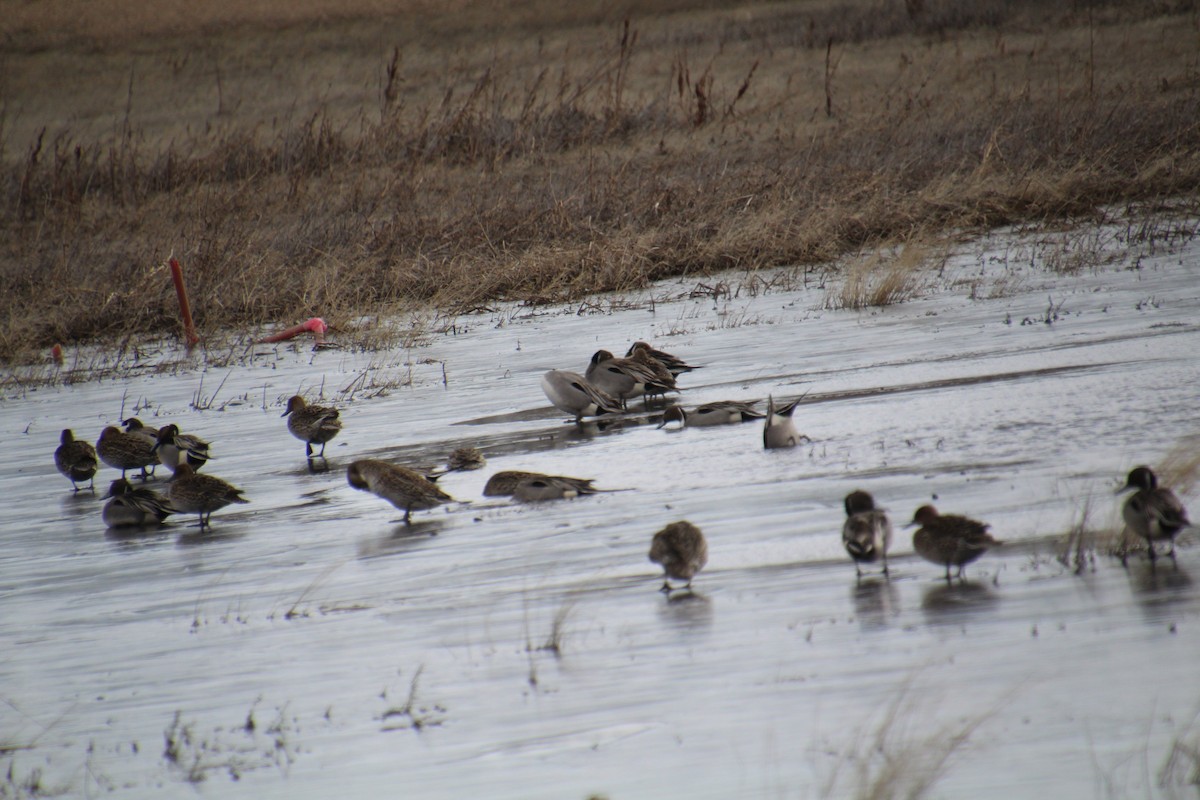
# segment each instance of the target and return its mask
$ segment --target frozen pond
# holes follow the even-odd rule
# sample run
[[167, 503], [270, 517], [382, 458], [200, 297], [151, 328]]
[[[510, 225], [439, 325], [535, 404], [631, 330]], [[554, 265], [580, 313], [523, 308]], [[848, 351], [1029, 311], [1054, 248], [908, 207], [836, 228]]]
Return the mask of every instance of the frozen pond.
[[[628, 307], [505, 308], [457, 320], [454, 331], [393, 353], [311, 352], [308, 343], [257, 346], [235, 367], [152, 369], [179, 354], [157, 351], [127, 377], [7, 392], [0, 404], [4, 506], [0, 545], [0, 740], [6, 797], [27, 791], [130, 798], [212, 797], [777, 798], [866, 795], [883, 774], [892, 794], [934, 780], [934, 796], [1189, 796], [1187, 768], [1166, 768], [1173, 744], [1199, 741], [1200, 553], [1182, 536], [1177, 569], [1132, 557], [1128, 571], [1103, 553], [1079, 576], [1054, 558], [1086, 503], [1093, 528], [1118, 528], [1118, 489], [1131, 466], [1158, 463], [1198, 433], [1200, 242], [1132, 243], [1115, 227], [1050, 235], [1004, 234], [961, 244], [941, 271], [922, 273], [917, 299], [880, 310], [832, 310], [841, 286], [817, 276], [789, 291], [705, 295], [694, 280], [662, 284]], [[152, 426], [172, 422], [211, 441], [217, 456], [204, 470], [241, 486], [252, 503], [215, 512], [212, 533], [199, 534], [193, 517], [133, 535], [105, 531], [99, 499], [117, 472], [102, 467], [95, 492], [74, 494], [52, 463], [62, 428], [94, 442], [102, 428], [135, 413]], [[613, 424], [574, 426], [547, 405], [538, 381], [551, 367], [582, 371], [597, 348], [622, 352], [638, 338], [705, 367], [681, 378], [682, 403], [806, 395], [795, 422], [814, 442], [790, 451], [763, 451], [760, 425], [659, 431], [638, 404]], [[891, 582], [856, 575], [839, 542], [843, 496], [857, 487], [871, 492], [900, 527], [923, 502], [988, 521], [1005, 544], [967, 568], [969, 583], [947, 587], [938, 568], [912, 556], [910, 531], [898, 531]], [[487, 468], [444, 476], [439, 485], [464, 502], [414, 515], [410, 527], [390, 505], [346, 485], [345, 465], [362, 456], [433, 467], [461, 444], [482, 448]], [[645, 559], [652, 533], [675, 519], [689, 519], [707, 534], [711, 557], [691, 596], [659, 594], [662, 573]], [[480, 496], [488, 475], [511, 468], [589, 477], [611, 493], [530, 506]], [[328, 447], [329, 471], [312, 473], [279, 414], [295, 392], [341, 407], [345, 430]], [[1068, 255], [1082, 261], [1073, 275], [1047, 269]]]

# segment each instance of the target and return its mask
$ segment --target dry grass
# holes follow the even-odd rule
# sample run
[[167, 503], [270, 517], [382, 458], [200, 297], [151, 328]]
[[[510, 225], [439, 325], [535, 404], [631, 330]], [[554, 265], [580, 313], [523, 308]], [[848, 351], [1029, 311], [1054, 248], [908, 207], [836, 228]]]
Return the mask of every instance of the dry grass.
[[832, 309], [858, 309], [887, 306], [904, 302], [916, 294], [922, 272], [931, 266], [944, 264], [947, 256], [945, 249], [937, 253], [919, 239], [905, 243], [898, 252], [874, 251], [864, 257], [853, 260], [844, 270], [844, 280], [839, 291], [828, 293], [824, 307]]
[[[0, 85], [0, 283], [0, 359], [11, 363], [44, 346], [176, 331], [175, 297], [163, 263], [172, 253], [184, 262], [198, 324], [207, 332], [323, 316], [341, 331], [368, 317], [425, 307], [463, 314], [502, 299], [539, 303], [570, 302], [596, 291], [632, 291], [665, 277], [816, 263], [931, 232], [1091, 214], [1110, 204], [1192, 195], [1200, 184], [1200, 73], [1194, 45], [1200, 18], [1193, 2], [1080, 4], [949, 0], [883, 5], [865, 0], [785, 4], [655, 0], [627, 21], [605, 4], [408, 3], [389, 12], [373, 1], [142, 6], [129, 1], [18, 4], [1, 0], [6, 78]], [[898, 272], [894, 280], [871, 278], [868, 299], [903, 298], [910, 286]]]

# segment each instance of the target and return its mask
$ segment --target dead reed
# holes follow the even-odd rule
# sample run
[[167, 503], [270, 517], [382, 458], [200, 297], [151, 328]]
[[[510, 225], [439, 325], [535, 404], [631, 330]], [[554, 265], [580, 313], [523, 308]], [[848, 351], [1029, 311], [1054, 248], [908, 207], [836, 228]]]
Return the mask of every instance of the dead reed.
[[[11, 365], [50, 345], [174, 333], [179, 325], [165, 261], [173, 254], [184, 263], [198, 326], [208, 333], [323, 315], [337, 328], [372, 315], [431, 306], [454, 314], [486, 309], [492, 301], [571, 302], [593, 292], [630, 292], [663, 277], [825, 262], [849, 252], [910, 240], [914, 234], [1091, 215], [1112, 204], [1194, 195], [1200, 182], [1200, 87], [1193, 45], [1200, 18], [1193, 3], [1113, 2], [1091, 11], [1070, 3], [927, 1], [882, 6], [866, 0], [727, 7], [698, 0], [657, 0], [632, 19], [614, 18], [604, 5], [536, 3], [521, 7], [412, 2], [403, 15], [385, 16], [364, 0], [329, 15], [328, 0], [206, 5], [203, 32], [184, 31], [178, 9], [153, 16], [130, 9], [119, 25], [71, 18], [63, 3], [22, 5], [4, 24], [7, 63], [21, 79], [0, 88], [5, 114], [0, 132], [0, 360]], [[903, 300], [913, 285], [892, 263], [864, 279], [867, 305]]]

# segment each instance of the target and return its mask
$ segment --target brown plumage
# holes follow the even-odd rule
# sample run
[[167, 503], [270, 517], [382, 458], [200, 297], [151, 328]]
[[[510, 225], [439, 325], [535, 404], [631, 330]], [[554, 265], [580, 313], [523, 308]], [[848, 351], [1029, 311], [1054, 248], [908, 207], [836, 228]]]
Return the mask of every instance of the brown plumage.
[[635, 341], [630, 347], [626, 354], [627, 358], [633, 357], [637, 351], [641, 351], [663, 364], [675, 378], [683, 372], [691, 371], [701, 367], [689, 365], [681, 359], [669, 353], [653, 348], [647, 343], [643, 341]]
[[958, 515], [941, 515], [933, 505], [924, 505], [916, 510], [911, 524], [922, 525], [913, 535], [913, 547], [919, 555], [932, 563], [946, 566], [946, 581], [951, 581], [950, 566], [958, 566], [957, 577], [964, 580], [964, 566], [980, 557], [992, 546], [1003, 544], [988, 533], [988, 524]]
[[296, 395], [289, 399], [286, 410], [281, 416], [289, 416], [288, 428], [292, 435], [306, 443], [306, 457], [313, 459], [312, 445], [321, 445], [321, 452], [315, 457], [324, 458], [325, 444], [335, 437], [342, 428], [338, 410], [334, 408], [307, 404], [303, 397]]
[[70, 480], [76, 492], [80, 491], [79, 482], [88, 481], [88, 488], [94, 490], [93, 478], [98, 468], [97, 454], [92, 445], [84, 441], [75, 440], [71, 429], [63, 429], [60, 438], [60, 444], [54, 453], [55, 464], [58, 471]]
[[661, 590], [665, 592], [671, 592], [670, 579], [686, 581], [685, 587], [690, 589], [692, 578], [706, 565], [708, 556], [706, 541], [701, 531], [694, 525], [686, 521], [678, 521], [668, 525], [654, 534], [649, 554], [649, 560], [662, 565], [664, 572], [664, 583]]
[[517, 471], [503, 471], [495, 474], [488, 480], [483, 491], [483, 496], [510, 496], [514, 494], [518, 486], [524, 482], [535, 480], [552, 481], [569, 485], [579, 494], [589, 494], [599, 491], [592, 487], [593, 479], [582, 479], [563, 476], [553, 476], [535, 472]]
[[111, 467], [121, 470], [123, 479], [127, 470], [141, 468], [143, 481], [148, 477], [147, 468], [160, 463], [154, 449], [154, 440], [138, 433], [127, 433], [114, 426], [106, 426], [96, 443], [95, 450], [100, 460]]
[[454, 502], [454, 498], [443, 491], [421, 474], [411, 469], [375, 459], [365, 459], [352, 462], [347, 469], [347, 482], [356, 489], [370, 492], [405, 511], [404, 520], [407, 524], [410, 520], [411, 511], [430, 509], [445, 503]]
[[606, 350], [599, 350], [593, 356], [584, 376], [593, 386], [623, 402], [632, 397], [649, 394], [664, 394], [670, 391], [677, 391], [674, 379], [668, 372], [666, 381], [648, 365], [630, 358], [615, 358], [612, 353]]
[[189, 463], [184, 462], [179, 464], [170, 483], [169, 500], [172, 507], [179, 513], [197, 513], [200, 518], [200, 529], [210, 526], [211, 513], [233, 503], [243, 504], [250, 502], [242, 496], [242, 490], [215, 476], [196, 473]]

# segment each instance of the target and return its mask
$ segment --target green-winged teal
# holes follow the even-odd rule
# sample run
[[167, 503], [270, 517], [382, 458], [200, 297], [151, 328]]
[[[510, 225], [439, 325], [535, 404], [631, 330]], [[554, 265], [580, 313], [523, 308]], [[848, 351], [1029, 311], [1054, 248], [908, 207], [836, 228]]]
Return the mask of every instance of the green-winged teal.
[[94, 491], [93, 479], [98, 467], [97, 454], [93, 446], [85, 441], [76, 440], [71, 429], [63, 429], [60, 438], [60, 444], [54, 454], [55, 463], [57, 470], [71, 481], [76, 492], [80, 491], [79, 482], [88, 481], [88, 488]]
[[550, 370], [542, 376], [541, 385], [546, 396], [555, 407], [574, 416], [577, 421], [586, 416], [595, 416], [607, 413], [617, 413], [622, 410], [620, 401], [599, 389], [578, 373], [562, 370]]
[[112, 481], [108, 494], [104, 497], [109, 500], [102, 509], [102, 518], [106, 525], [111, 528], [159, 524], [175, 511], [165, 496], [145, 487], [134, 488], [124, 477]]
[[184, 462], [177, 465], [174, 477], [170, 480], [169, 497], [170, 504], [178, 513], [197, 513], [200, 518], [200, 529], [210, 526], [211, 513], [233, 503], [249, 503], [242, 495], [242, 490], [215, 476], [196, 473], [189, 463]]
[[582, 479], [563, 476], [557, 476], [525, 471], [502, 471], [491, 476], [485, 486], [482, 494], [489, 497], [513, 495], [520, 484], [524, 482], [536, 480], [553, 481], [570, 485], [579, 494], [590, 494], [599, 491], [592, 486], [593, 479]]
[[459, 471], [472, 471], [480, 469], [486, 466], [486, 459], [483, 454], [477, 447], [463, 446], [452, 451], [444, 468], [436, 468], [427, 473], [425, 477], [434, 482], [447, 473]]
[[324, 458], [325, 445], [336, 436], [342, 427], [338, 410], [334, 408], [307, 404], [303, 397], [294, 394], [288, 401], [287, 407], [282, 416], [288, 416], [288, 428], [292, 435], [306, 443], [306, 458], [313, 459], [313, 445], [321, 445], [321, 451], [315, 458]]
[[946, 566], [946, 582], [951, 580], [950, 567], [957, 567], [957, 578], [964, 580], [964, 566], [980, 557], [992, 546], [1003, 544], [988, 533], [989, 525], [966, 517], [955, 515], [941, 515], [933, 505], [924, 505], [917, 509], [910, 524], [922, 526], [913, 534], [913, 547], [919, 555], [932, 563]]
[[643, 341], [635, 341], [630, 347], [626, 354], [627, 359], [633, 357], [637, 351], [642, 351], [665, 366], [674, 377], [678, 377], [680, 374], [700, 368], [699, 366], [689, 365], [680, 358], [664, 351], [653, 348], [647, 343]]
[[654, 534], [649, 554], [649, 561], [662, 565], [664, 572], [664, 583], [661, 590], [665, 592], [671, 592], [670, 579], [686, 581], [685, 587], [690, 589], [692, 578], [706, 565], [708, 556], [706, 540], [701, 531], [694, 525], [686, 521], [678, 521], [668, 525]]
[[153, 467], [159, 463], [157, 455], [154, 450], [154, 440], [139, 433], [127, 433], [114, 426], [106, 426], [95, 444], [95, 450], [100, 460], [111, 467], [122, 470], [122, 478], [129, 469], [141, 469], [143, 481], [148, 477], [147, 467]]
[[[1125, 502], [1122, 509], [1122, 516], [1127, 527], [1147, 542], [1150, 561], [1156, 560], [1155, 542], [1164, 541], [1170, 542], [1169, 557], [1175, 559], [1174, 539], [1180, 530], [1191, 525], [1188, 519], [1186, 509], [1171, 489], [1159, 486], [1157, 476], [1149, 466], [1137, 466], [1128, 473], [1126, 484], [1117, 493], [1136, 490]], [[1123, 563], [1126, 556], [1122, 553]]]
[[754, 408], [756, 402], [730, 401], [718, 401], [701, 405], [689, 411], [680, 406], [671, 406], [664, 411], [663, 417], [658, 427], [662, 428], [673, 423], [679, 423], [679, 427], [704, 427], [735, 424], [756, 419], [762, 419], [764, 414]]
[[353, 488], [370, 492], [405, 511], [404, 522], [409, 523], [411, 511], [430, 509], [445, 503], [454, 502], [453, 498], [424, 476], [411, 469], [375, 459], [365, 459], [352, 462], [347, 469], [347, 481]]
[[209, 443], [193, 435], [180, 433], [177, 424], [171, 423], [160, 428], [155, 445], [160, 461], [174, 473], [180, 463], [188, 462], [196, 471], [204, 466], [209, 458]]
[[865, 491], [857, 490], [847, 495], [844, 500], [844, 504], [847, 517], [842, 530], [842, 539], [846, 551], [855, 562], [856, 574], [862, 576], [860, 563], [873, 563], [881, 559], [883, 575], [888, 575], [887, 553], [892, 539], [892, 526], [885, 512], [876, 508], [872, 496]]
[[798, 433], [791, 416], [800, 401], [800, 397], [782, 406], [776, 406], [773, 397], [769, 396], [767, 413], [765, 417], [763, 433], [764, 448], [769, 449], [794, 447], [803, 440], [808, 441], [808, 437]]

